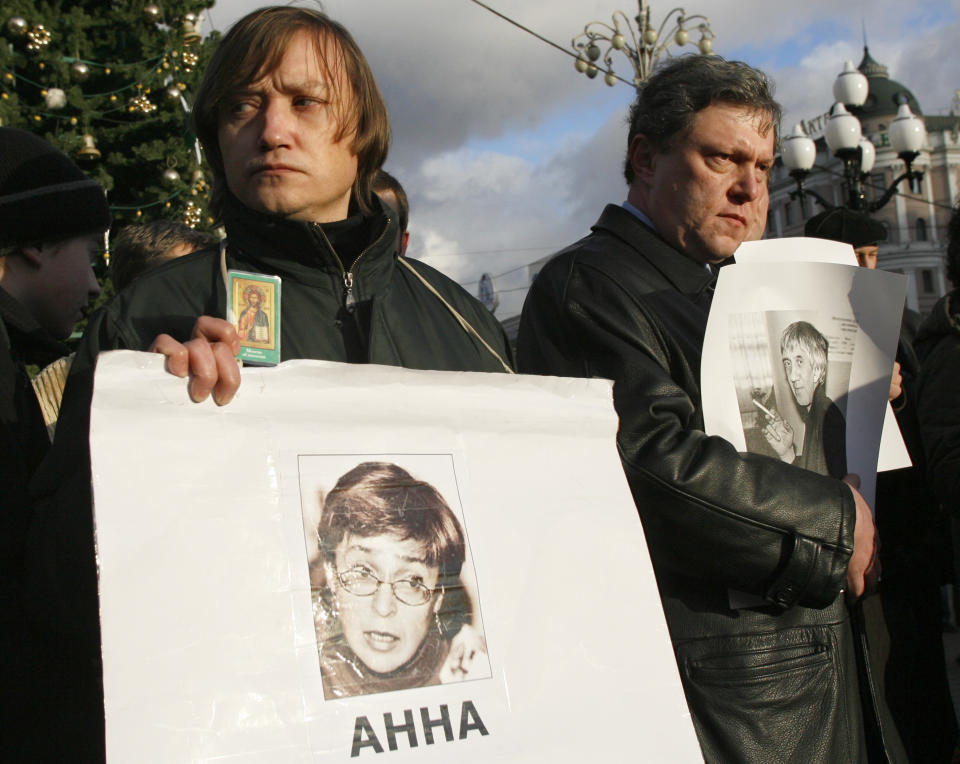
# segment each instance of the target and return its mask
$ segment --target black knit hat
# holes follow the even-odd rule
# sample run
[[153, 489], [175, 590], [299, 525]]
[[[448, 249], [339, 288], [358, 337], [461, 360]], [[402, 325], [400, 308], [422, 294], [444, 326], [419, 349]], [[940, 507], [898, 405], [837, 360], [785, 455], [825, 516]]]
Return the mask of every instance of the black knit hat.
[[837, 207], [817, 214], [806, 222], [804, 232], [805, 236], [832, 240], [846, 243], [856, 248], [876, 244], [887, 240], [888, 236], [886, 229], [882, 224], [866, 215], [843, 207]]
[[88, 176], [66, 155], [42, 139], [22, 129], [0, 127], [0, 244], [19, 244], [33, 242], [54, 242], [80, 235], [106, 230], [110, 226], [111, 216], [102, 186]]

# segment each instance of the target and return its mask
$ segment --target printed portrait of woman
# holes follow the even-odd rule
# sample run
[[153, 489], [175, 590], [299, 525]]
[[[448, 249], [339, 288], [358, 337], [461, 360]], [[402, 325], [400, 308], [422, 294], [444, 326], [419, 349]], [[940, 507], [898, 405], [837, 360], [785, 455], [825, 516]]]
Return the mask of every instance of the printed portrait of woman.
[[407, 689], [475, 678], [474, 668], [489, 677], [489, 665], [482, 633], [472, 627], [476, 596], [465, 589], [461, 577], [466, 557], [465, 535], [460, 523], [440, 493], [430, 484], [418, 480], [394, 463], [365, 461], [342, 476], [324, 497], [317, 532], [320, 554], [314, 565], [322, 565], [322, 576], [312, 575], [313, 581], [322, 580], [315, 593], [315, 617], [325, 698], [329, 699]]

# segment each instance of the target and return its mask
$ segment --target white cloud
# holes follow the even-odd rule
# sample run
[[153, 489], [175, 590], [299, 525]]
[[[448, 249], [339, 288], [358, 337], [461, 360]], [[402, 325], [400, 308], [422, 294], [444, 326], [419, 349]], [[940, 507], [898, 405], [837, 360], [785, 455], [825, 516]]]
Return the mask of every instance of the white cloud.
[[[586, 234], [606, 202], [621, 202], [626, 191], [620, 167], [625, 146], [624, 112], [633, 92], [623, 84], [611, 89], [574, 72], [571, 59], [467, 0], [326, 0], [326, 11], [349, 28], [370, 60], [390, 109], [394, 136], [387, 168], [401, 180], [411, 197], [411, 254], [423, 257], [459, 281], [473, 282], [483, 272], [508, 273], [499, 288], [513, 290], [525, 264]], [[874, 58], [890, 67], [892, 77], [911, 88], [928, 114], [947, 109], [960, 82], [960, 61], [951, 48], [960, 31], [957, 0], [909, 3], [898, 0], [809, 0], [805, 3], [772, 3], [767, 0], [700, 0], [686, 8], [709, 16], [717, 36], [716, 51], [765, 69], [774, 79], [787, 115], [784, 125], [828, 111], [832, 101], [832, 81], [846, 59], [861, 60], [863, 21]], [[632, 19], [637, 4], [605, 0], [487, 0], [488, 4], [564, 47], [592, 19], [608, 21], [616, 7], [624, 8]], [[261, 3], [250, 0], [221, 0], [210, 12], [221, 29]], [[652, 7], [657, 22], [672, 3]], [[507, 298], [497, 315], [510, 315]]]
[[534, 168], [531, 163], [518, 157], [487, 151], [476, 154], [467, 149], [426, 159], [419, 174], [424, 184], [424, 196], [427, 201], [440, 202], [457, 197], [472, 199], [509, 193], [520, 187], [528, 185]]

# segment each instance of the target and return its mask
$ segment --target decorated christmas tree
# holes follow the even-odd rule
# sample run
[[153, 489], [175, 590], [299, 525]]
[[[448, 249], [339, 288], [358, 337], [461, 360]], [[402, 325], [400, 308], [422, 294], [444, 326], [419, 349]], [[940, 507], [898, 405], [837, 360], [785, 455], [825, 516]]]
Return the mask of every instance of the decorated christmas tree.
[[24, 128], [42, 136], [68, 154], [105, 187], [116, 225], [162, 218], [179, 219], [197, 228], [212, 228], [207, 206], [209, 173], [188, 122], [192, 94], [214, 43], [213, 35], [202, 41], [199, 31], [204, 10], [215, 0], [152, 0], [128, 2], [102, 0], [5, 0], [0, 15], [0, 124]]

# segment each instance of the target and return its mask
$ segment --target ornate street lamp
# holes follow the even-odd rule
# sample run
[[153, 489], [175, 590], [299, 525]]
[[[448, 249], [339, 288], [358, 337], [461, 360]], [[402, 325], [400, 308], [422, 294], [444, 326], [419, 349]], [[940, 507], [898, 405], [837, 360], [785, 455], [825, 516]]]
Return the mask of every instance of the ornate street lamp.
[[634, 70], [633, 84], [638, 87], [647, 79], [658, 60], [664, 55], [671, 56], [670, 45], [681, 47], [691, 43], [690, 29], [699, 30], [700, 38], [696, 45], [703, 55], [713, 54], [713, 41], [715, 37], [707, 17], [699, 14], [689, 15], [680, 7], [670, 10], [658, 29], [650, 22], [651, 9], [645, 0], [638, 0], [639, 12], [635, 19], [638, 35], [623, 11], [615, 10], [612, 16], [613, 26], [599, 21], [588, 22], [583, 33], [573, 39], [571, 45], [577, 56], [575, 66], [577, 70], [592, 79], [602, 70], [597, 62], [601, 59], [606, 85], [613, 86], [619, 78], [613, 70], [613, 51], [621, 51], [630, 61]]
[[[825, 137], [829, 150], [843, 163], [848, 195], [845, 207], [862, 212], [874, 212], [888, 203], [903, 180], [909, 180], [912, 189], [923, 177], [923, 171], [913, 169], [912, 164], [919, 154], [925, 140], [926, 134], [923, 120], [913, 115], [907, 103], [901, 103], [888, 131], [891, 144], [898, 157], [905, 163], [906, 171], [896, 178], [879, 199], [873, 202], [867, 202], [862, 187], [875, 163], [876, 150], [873, 144], [863, 136], [860, 121], [847, 110], [846, 106], [859, 107], [866, 101], [869, 87], [867, 77], [857, 70], [851, 61], [847, 61], [834, 84], [833, 92], [837, 101], [832, 108], [825, 130]], [[805, 134], [802, 125], [797, 124], [792, 134], [784, 139], [781, 153], [784, 163], [797, 183], [797, 190], [790, 195], [792, 199], [809, 193], [826, 209], [835, 207], [816, 192], [805, 188], [804, 181], [814, 166], [816, 151], [814, 141]]]

